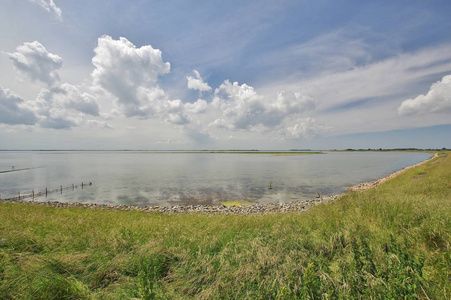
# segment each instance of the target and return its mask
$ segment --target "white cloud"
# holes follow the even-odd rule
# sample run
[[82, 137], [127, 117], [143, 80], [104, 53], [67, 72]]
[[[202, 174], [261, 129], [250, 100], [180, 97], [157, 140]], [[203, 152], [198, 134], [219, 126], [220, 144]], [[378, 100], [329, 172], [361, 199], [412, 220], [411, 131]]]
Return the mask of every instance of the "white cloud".
[[[416, 115], [409, 118], [399, 118], [397, 110], [403, 100], [415, 97], [431, 85], [431, 83], [451, 71], [451, 44], [444, 44], [433, 48], [428, 48], [412, 53], [405, 53], [374, 63], [340, 72], [316, 76], [309, 79], [299, 79], [302, 75], [297, 74], [279, 81], [266, 83], [258, 90], [263, 94], [274, 94], [281, 90], [290, 90], [301, 91], [316, 100], [315, 119], [330, 126], [329, 135], [338, 135], [365, 132], [383, 131], [413, 127], [423, 127], [449, 123], [449, 115], [441, 114]], [[363, 117], [366, 122], [361, 122]]]
[[54, 1], [55, 0], [28, 0], [31, 2], [35, 3], [39, 5], [50, 13], [52, 13], [56, 15], [56, 18], [60, 21], [62, 21], [62, 10], [58, 7], [56, 5]]
[[[121, 116], [128, 118], [147, 119], [152, 118], [162, 120], [169, 124], [181, 126], [181, 134], [197, 143], [208, 143], [219, 140], [222, 135], [230, 136], [230, 130], [239, 131], [242, 138], [247, 134], [266, 134], [271, 131], [272, 138], [284, 138], [289, 139], [309, 136], [323, 129], [312, 119], [306, 118], [305, 113], [315, 109], [315, 100], [299, 92], [290, 92], [297, 89], [290, 89], [286, 92], [262, 95], [258, 94], [252, 86], [226, 80], [216, 89], [213, 96], [209, 100], [199, 99], [193, 103], [185, 103], [178, 99], [172, 101], [159, 85], [159, 76], [169, 73], [171, 64], [163, 61], [161, 51], [153, 48], [149, 45], [138, 48], [125, 38], [115, 40], [108, 36], [99, 37], [92, 62], [95, 68], [91, 75], [93, 80], [92, 91], [99, 92], [97, 96], [103, 99], [112, 98], [112, 106], [105, 104], [110, 112], [101, 112], [98, 99], [77, 86], [66, 83], [60, 84], [57, 70], [61, 67], [62, 59], [58, 56], [47, 52], [39, 42], [27, 43], [17, 48], [17, 52], [9, 55], [19, 70], [28, 75], [31, 79], [46, 82], [50, 88], [43, 89], [35, 100], [29, 102], [29, 106], [36, 114], [38, 124], [43, 128], [66, 129], [75, 127], [100, 128], [112, 128], [112, 124], [104, 122], [108, 118], [115, 124], [115, 120]], [[203, 92], [212, 90], [204, 81], [196, 69], [193, 76], [187, 76], [188, 88]]]
[[7, 54], [13, 63], [14, 67], [21, 73], [25, 75], [34, 81], [39, 81], [47, 84], [50, 86], [54, 85], [59, 80], [59, 76], [57, 70], [61, 68], [62, 64], [62, 58], [57, 55], [48, 52], [44, 46], [37, 41], [26, 43], [16, 48], [17, 52]]
[[85, 123], [88, 127], [93, 128], [101, 128], [112, 129], [113, 127], [112, 125], [104, 121], [94, 120], [86, 120]]
[[95, 127], [109, 128], [104, 121], [92, 120], [92, 117], [100, 117], [100, 109], [97, 98], [78, 87], [67, 83], [60, 84], [59, 81], [58, 69], [62, 66], [62, 59], [57, 55], [48, 52], [43, 45], [36, 41], [31, 43], [26, 43], [16, 48], [17, 52], [8, 54], [16, 69], [27, 76], [32, 80], [46, 83], [49, 87], [46, 89], [42, 89], [34, 101], [22, 101], [27, 108], [34, 114], [35, 119], [33, 124], [37, 123], [43, 128], [66, 129], [81, 125], [85, 125], [89, 127]]
[[70, 115], [69, 110], [64, 107], [64, 103], [61, 99], [57, 100], [54, 98], [57, 98], [60, 91], [59, 87], [51, 90], [43, 89], [41, 91], [36, 99], [33, 103], [35, 106], [35, 110], [39, 116], [39, 125], [44, 128], [63, 129], [68, 129], [77, 125], [76, 118]]
[[254, 88], [245, 84], [239, 85], [237, 82], [231, 83], [227, 80], [215, 90], [215, 97], [213, 100], [213, 104], [218, 107], [223, 113], [223, 117], [220, 122], [225, 126], [232, 129], [247, 129], [264, 121], [265, 108], [261, 97], [255, 92]]
[[103, 36], [98, 39], [98, 46], [94, 49], [95, 55], [92, 60], [95, 69], [92, 73], [92, 77], [95, 85], [110, 93], [116, 97], [116, 103], [118, 106], [127, 117], [148, 117], [157, 113], [163, 109], [166, 99], [166, 94], [159, 86], [157, 81], [159, 75], [165, 74], [170, 71], [170, 64], [167, 62], [163, 62], [161, 51], [153, 48], [149, 45], [138, 48], [125, 38], [122, 37], [118, 40], [114, 40], [109, 36]]
[[185, 77], [187, 78], [187, 86], [189, 89], [198, 90], [201, 92], [209, 91], [212, 89], [211, 88], [206, 82], [205, 83], [200, 75], [200, 73], [196, 70], [195, 69], [194, 72], [195, 77], [189, 76]]
[[55, 107], [51, 107], [48, 111], [45, 117], [42, 118], [40, 122], [40, 126], [44, 128], [61, 129], [68, 129], [77, 126], [77, 121], [67, 116], [67, 113], [63, 109]]
[[69, 109], [73, 109], [86, 114], [94, 116], [99, 116], [99, 106], [95, 97], [85, 92], [80, 91], [80, 89], [75, 86], [65, 83], [60, 86], [56, 91], [55, 97], [57, 101], [61, 102], [64, 107]]
[[285, 135], [292, 138], [310, 138], [327, 130], [325, 127], [318, 124], [315, 118], [306, 117], [308, 118], [303, 118], [295, 120], [293, 125], [286, 128]]
[[316, 105], [315, 101], [310, 97], [299, 92], [289, 93], [282, 91], [278, 95], [275, 101], [271, 105], [273, 110], [282, 111], [285, 115], [289, 114], [304, 113], [304, 112], [314, 110]]
[[184, 113], [184, 106], [181, 100], [168, 100], [166, 103], [165, 111], [166, 115], [165, 121], [169, 123], [179, 125], [183, 125], [189, 123], [189, 121], [187, 117]]
[[267, 96], [265, 97], [258, 95], [254, 88], [245, 84], [239, 85], [237, 82], [231, 83], [227, 80], [215, 90], [215, 96], [213, 100], [212, 105], [218, 108], [222, 112], [222, 116], [211, 123], [210, 125], [225, 128], [243, 130], [250, 130], [260, 126], [270, 129], [274, 129], [282, 123], [287, 117], [304, 113], [313, 110], [315, 106], [314, 100], [300, 93], [279, 93], [275, 100]]
[[404, 100], [397, 110], [400, 115], [421, 115], [429, 113], [446, 112], [451, 112], [451, 74], [443, 77], [441, 81], [434, 83], [426, 95], [420, 95], [415, 98], [411, 99]]
[[202, 99], [198, 99], [196, 102], [192, 103], [186, 103], [184, 104], [186, 111], [192, 113], [197, 114], [201, 114], [205, 113], [208, 107], [208, 102]]
[[37, 123], [37, 118], [34, 112], [28, 107], [23, 99], [19, 96], [11, 92], [10, 90], [0, 87], [0, 123], [12, 125], [24, 124], [25, 125], [33, 125]]
[[39, 123], [41, 127], [59, 129], [65, 129], [77, 126], [84, 125], [91, 127], [96, 127], [107, 128], [111, 126], [103, 121], [94, 120], [91, 118], [100, 116], [99, 110], [99, 106], [95, 97], [83, 91], [78, 87], [65, 83], [62, 85], [48, 89], [43, 89], [33, 103], [34, 107], [40, 118]]
[[306, 117], [306, 113], [311, 112], [315, 109], [315, 100], [299, 92], [281, 92], [273, 97], [269, 95], [260, 95], [253, 87], [246, 84], [240, 84], [226, 80], [215, 91], [211, 103], [199, 98], [195, 103], [184, 103], [185, 113], [189, 116], [190, 126], [184, 126], [183, 133], [197, 143], [207, 143], [218, 142], [231, 135], [231, 131], [235, 132], [240, 138], [234, 136], [237, 141], [242, 138], [247, 139], [254, 136], [259, 136], [264, 139], [270, 135], [271, 139], [294, 139], [316, 135], [324, 130], [324, 126], [319, 126], [313, 118]]
[[[115, 40], [108, 36], [99, 37], [92, 62], [95, 68], [91, 74], [93, 80], [92, 91], [99, 92], [97, 96], [104, 100], [113, 98], [112, 107], [105, 102], [102, 106], [107, 106], [109, 112], [100, 112], [99, 100], [94, 96], [84, 91], [82, 87], [66, 83], [60, 84], [57, 71], [62, 66], [62, 60], [59, 56], [49, 53], [39, 42], [27, 43], [17, 48], [17, 53], [8, 54], [18, 70], [28, 75], [31, 79], [46, 82], [50, 88], [43, 89], [34, 101], [29, 101], [29, 106], [36, 114], [38, 124], [43, 128], [66, 129], [81, 126], [89, 128], [112, 128], [111, 124], [104, 122], [108, 118], [114, 123], [121, 115], [127, 118], [147, 119], [152, 118], [162, 120], [169, 124], [181, 126], [181, 133], [197, 143], [210, 143], [225, 134], [230, 136], [230, 130], [251, 133], [263, 134], [270, 132], [286, 138], [305, 136], [318, 129], [313, 121], [305, 121], [305, 113], [315, 109], [315, 100], [299, 92], [282, 92], [271, 96], [258, 94], [252, 86], [224, 81], [215, 91], [211, 99], [199, 99], [193, 103], [185, 103], [178, 99], [172, 101], [159, 85], [159, 76], [170, 72], [170, 63], [163, 61], [161, 51], [149, 45], [137, 47], [125, 38]], [[210, 86], [204, 82], [198, 71], [194, 69], [194, 76], [187, 76], [188, 88], [203, 92], [212, 90]]]

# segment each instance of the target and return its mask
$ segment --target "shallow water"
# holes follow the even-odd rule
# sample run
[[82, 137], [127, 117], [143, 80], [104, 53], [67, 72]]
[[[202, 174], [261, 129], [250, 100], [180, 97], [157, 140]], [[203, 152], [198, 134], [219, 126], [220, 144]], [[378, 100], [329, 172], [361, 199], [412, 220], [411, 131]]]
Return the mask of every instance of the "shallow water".
[[[104, 204], [154, 205], [216, 204], [222, 201], [247, 201], [263, 203], [274, 202], [287, 202], [314, 198], [319, 193], [323, 195], [332, 195], [344, 192], [349, 186], [383, 177], [407, 166], [415, 164], [432, 156], [426, 153], [396, 152], [331, 152], [315, 155], [278, 156], [269, 154], [226, 154], [180, 153], [118, 152], [41, 152], [13, 152], [5, 151], [0, 153], [0, 171], [6, 170], [28, 168], [34, 169], [5, 173], [0, 173], [0, 194], [4, 199], [22, 194], [41, 191], [70, 186], [75, 183], [79, 188], [65, 190], [36, 198], [37, 201], [85, 202]], [[80, 189], [81, 182], [93, 184]], [[269, 189], [270, 180], [273, 188]]]

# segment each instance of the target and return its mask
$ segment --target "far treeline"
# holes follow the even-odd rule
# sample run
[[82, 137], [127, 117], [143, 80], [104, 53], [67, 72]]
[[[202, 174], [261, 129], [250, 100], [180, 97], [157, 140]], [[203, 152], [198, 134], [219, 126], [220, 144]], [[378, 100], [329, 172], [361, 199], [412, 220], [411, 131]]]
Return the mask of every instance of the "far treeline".
[[348, 148], [349, 149], [341, 150], [333, 149], [333, 151], [435, 151], [433, 152], [442, 151], [447, 151], [451, 150], [451, 149], [447, 148], [401, 148], [391, 148], [385, 149], [381, 148], [375, 149], [377, 148], [372, 149], [374, 148], [361, 149], [363, 148], [358, 149]]

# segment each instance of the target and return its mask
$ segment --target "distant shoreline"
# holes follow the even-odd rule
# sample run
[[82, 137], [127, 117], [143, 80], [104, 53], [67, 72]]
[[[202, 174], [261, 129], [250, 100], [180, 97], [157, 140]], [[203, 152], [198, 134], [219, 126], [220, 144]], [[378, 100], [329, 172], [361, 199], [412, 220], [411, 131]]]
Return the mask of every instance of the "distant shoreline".
[[55, 152], [59, 153], [64, 152], [112, 152], [119, 153], [117, 152], [129, 153], [152, 154], [271, 154], [282, 155], [287, 154], [291, 155], [314, 154], [324, 154], [326, 150], [288, 150], [284, 151], [278, 150], [279, 151], [265, 150], [0, 150], [0, 152], [41, 152], [48, 153]]
[[109, 149], [105, 150], [97, 149], [0, 149], [0, 153], [3, 152], [138, 152], [161, 153], [234, 153], [299, 153], [310, 153], [339, 152], [391, 152], [389, 151], [398, 152], [434, 152], [447, 150], [451, 152], [451, 149], [445, 148], [371, 148], [365, 149], [359, 148], [357, 149], [352, 148], [348, 149], [299, 149], [277, 150], [267, 149], [263, 150], [249, 149], [250, 150], [242, 149], [222, 149], [216, 150], [212, 149], [194, 150], [185, 149], [183, 150], [166, 149], [162, 150], [156, 150], [146, 149], [142, 150], [138, 149]]

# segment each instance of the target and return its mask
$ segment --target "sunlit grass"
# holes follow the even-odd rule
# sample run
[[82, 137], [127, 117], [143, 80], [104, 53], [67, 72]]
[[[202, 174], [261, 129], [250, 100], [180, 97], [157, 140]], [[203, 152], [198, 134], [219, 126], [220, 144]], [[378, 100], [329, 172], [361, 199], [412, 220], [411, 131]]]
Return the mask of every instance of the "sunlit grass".
[[372, 190], [351, 193], [334, 202], [314, 207], [303, 213], [256, 215], [182, 215], [148, 214], [132, 211], [93, 210], [82, 208], [58, 208], [12, 203], [0, 203], [0, 299], [127, 299], [131, 298], [204, 299], [227, 298], [254, 299], [332, 299], [336, 298], [387, 299], [417, 298], [446, 299], [451, 296], [451, 156], [443, 152], [439, 158], [425, 165], [412, 169]]

